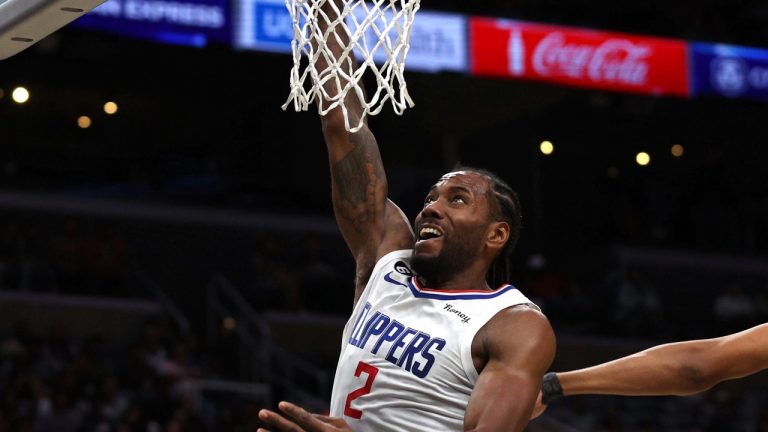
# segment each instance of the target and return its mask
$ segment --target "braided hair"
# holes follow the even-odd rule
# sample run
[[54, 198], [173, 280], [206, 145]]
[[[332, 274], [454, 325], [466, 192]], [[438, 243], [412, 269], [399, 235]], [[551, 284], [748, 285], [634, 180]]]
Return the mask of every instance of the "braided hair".
[[486, 280], [491, 288], [496, 288], [508, 282], [511, 276], [511, 255], [519, 239], [522, 225], [521, 205], [517, 194], [509, 185], [496, 174], [485, 169], [471, 167], [457, 164], [451, 172], [461, 171], [474, 172], [491, 180], [492, 186], [489, 192], [495, 199], [491, 201], [497, 204], [491, 208], [490, 218], [495, 221], [504, 221], [509, 225], [510, 231], [508, 240], [492, 263], [486, 275]]

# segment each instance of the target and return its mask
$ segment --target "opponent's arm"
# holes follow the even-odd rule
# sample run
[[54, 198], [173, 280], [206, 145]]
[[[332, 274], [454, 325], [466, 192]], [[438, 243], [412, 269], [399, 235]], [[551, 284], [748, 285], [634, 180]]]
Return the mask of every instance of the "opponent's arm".
[[541, 383], [542, 376], [550, 366], [555, 354], [555, 337], [547, 318], [536, 310], [524, 307], [514, 307], [497, 314], [482, 330], [482, 342], [488, 360], [479, 377], [472, 393], [465, 417], [464, 426], [465, 431], [477, 432], [522, 431], [528, 423]]
[[[392, 250], [412, 248], [414, 237], [409, 222], [400, 209], [388, 199], [388, 185], [377, 143], [366, 122], [358, 132], [352, 134], [346, 130], [342, 110], [338, 107], [321, 117], [323, 133], [328, 150], [331, 173], [333, 206], [336, 219], [345, 240], [357, 263], [356, 300], [367, 282], [373, 267], [379, 258]], [[328, 33], [326, 42], [336, 59], [349, 43], [348, 35], [338, 26], [335, 32]], [[344, 100], [350, 116], [350, 124], [355, 125], [363, 113], [363, 99], [354, 91], [350, 91]], [[327, 0], [321, 10], [332, 21], [337, 19], [339, 13], [333, 8], [332, 1], [339, 7], [344, 7], [339, 0]], [[331, 95], [339, 94], [340, 89], [332, 78], [324, 83], [325, 91]], [[319, 25], [323, 33], [327, 33], [328, 21], [320, 13]], [[317, 62], [318, 71], [329, 67], [325, 58], [321, 55]], [[341, 67], [349, 73], [355, 67], [354, 61], [342, 62]], [[341, 85], [346, 84], [340, 76]]]
[[768, 324], [763, 324], [741, 332], [717, 338], [688, 341], [659, 345], [629, 356], [599, 365], [570, 372], [556, 373], [565, 395], [594, 394], [607, 394], [633, 396], [672, 395], [688, 395], [704, 391], [723, 381], [751, 375], [768, 367]]

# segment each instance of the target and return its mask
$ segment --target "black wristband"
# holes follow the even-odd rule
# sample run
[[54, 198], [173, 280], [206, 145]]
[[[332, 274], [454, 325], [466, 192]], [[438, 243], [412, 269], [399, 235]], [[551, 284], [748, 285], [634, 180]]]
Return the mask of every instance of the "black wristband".
[[563, 396], [563, 390], [559, 380], [555, 372], [551, 372], [544, 375], [542, 382], [542, 403], [546, 404]]

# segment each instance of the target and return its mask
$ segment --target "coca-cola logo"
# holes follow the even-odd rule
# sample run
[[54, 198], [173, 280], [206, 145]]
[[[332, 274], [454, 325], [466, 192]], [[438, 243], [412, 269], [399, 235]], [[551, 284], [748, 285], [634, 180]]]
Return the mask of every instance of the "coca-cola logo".
[[576, 79], [583, 79], [587, 78], [593, 81], [616, 83], [637, 86], [645, 85], [647, 81], [649, 65], [646, 61], [652, 50], [647, 46], [640, 44], [636, 44], [628, 40], [615, 38], [608, 39], [596, 46], [586, 44], [568, 43], [563, 33], [553, 31], [540, 41], [534, 51], [532, 62], [533, 69], [542, 76], [565, 76]]

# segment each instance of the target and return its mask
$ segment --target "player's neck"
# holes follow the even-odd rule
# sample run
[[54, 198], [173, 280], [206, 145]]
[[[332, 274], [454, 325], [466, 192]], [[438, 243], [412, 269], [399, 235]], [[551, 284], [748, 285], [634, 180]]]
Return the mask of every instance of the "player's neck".
[[467, 271], [444, 278], [434, 277], [429, 278], [421, 275], [416, 276], [419, 288], [446, 290], [492, 290], [493, 288], [489, 287], [486, 281], [484, 273], [479, 275], [474, 272]]

